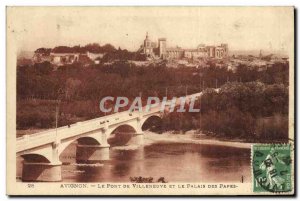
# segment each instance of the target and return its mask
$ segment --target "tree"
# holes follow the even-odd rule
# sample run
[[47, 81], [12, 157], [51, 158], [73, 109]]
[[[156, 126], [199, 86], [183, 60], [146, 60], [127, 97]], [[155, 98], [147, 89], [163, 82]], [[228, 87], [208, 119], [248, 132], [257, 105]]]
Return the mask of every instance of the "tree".
[[53, 67], [51, 63], [47, 61], [42, 62], [44, 63], [35, 63], [33, 67], [34, 69], [37, 73], [37, 74], [41, 74], [46, 75], [50, 74], [50, 72], [52, 72], [54, 68]]

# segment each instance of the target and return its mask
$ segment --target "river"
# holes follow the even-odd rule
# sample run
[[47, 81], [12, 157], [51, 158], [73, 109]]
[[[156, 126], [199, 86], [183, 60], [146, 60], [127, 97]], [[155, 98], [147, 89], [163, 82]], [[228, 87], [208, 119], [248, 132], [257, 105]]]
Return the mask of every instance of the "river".
[[[208, 143], [194, 143], [202, 140], [181, 140], [177, 137], [174, 138], [153, 133], [149, 135], [145, 134], [145, 145], [138, 148], [130, 147], [112, 147], [110, 150], [110, 160], [102, 164], [91, 166], [79, 165], [75, 163], [75, 144], [71, 144], [62, 154], [60, 158], [65, 165], [62, 166], [62, 176], [64, 182], [130, 182], [130, 177], [152, 177], [154, 182], [160, 177], [164, 177], [164, 180], [168, 182], [251, 182], [250, 159], [250, 149], [243, 147], [229, 146], [226, 144], [211, 143], [213, 140]], [[18, 163], [17, 177], [21, 176], [20, 159]]]

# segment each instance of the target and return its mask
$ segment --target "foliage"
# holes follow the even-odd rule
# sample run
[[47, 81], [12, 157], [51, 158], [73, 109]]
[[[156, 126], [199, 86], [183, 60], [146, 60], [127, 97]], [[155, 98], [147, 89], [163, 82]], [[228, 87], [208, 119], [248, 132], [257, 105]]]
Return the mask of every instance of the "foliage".
[[[106, 44], [102, 46], [97, 43], [92, 43], [81, 47], [82, 46], [75, 46], [71, 47], [67, 46], [60, 46], [54, 47], [51, 51], [55, 53], [86, 53], [88, 50], [88, 52], [97, 53], [108, 53], [113, 52], [116, 50], [114, 46], [110, 44]], [[39, 49], [35, 51], [37, 52], [44, 49], [46, 48], [39, 48]], [[48, 50], [50, 49], [45, 49]]]
[[[288, 113], [288, 64], [277, 64], [262, 71], [251, 69], [240, 70], [233, 72], [224, 68], [211, 67], [198, 69], [185, 67], [179, 68], [167, 68], [163, 65], [137, 66], [124, 60], [118, 60], [107, 64], [103, 63], [91, 65], [87, 67], [77, 64], [62, 66], [55, 70], [49, 62], [32, 65], [17, 67], [17, 127], [24, 129], [32, 127], [39, 128], [49, 128], [55, 125], [55, 105], [57, 100], [61, 100], [59, 119], [59, 125], [64, 125], [81, 120], [89, 119], [105, 115], [99, 111], [99, 101], [106, 96], [125, 96], [131, 100], [141, 94], [144, 104], [148, 96], [156, 96], [160, 98], [166, 95], [170, 98], [174, 96], [182, 96], [186, 94], [196, 93], [203, 90], [205, 92], [201, 100], [196, 103], [195, 108], [201, 107], [201, 122], [199, 113], [176, 114], [165, 117], [162, 128], [178, 130], [201, 129], [221, 135], [246, 136], [266, 136], [271, 134], [260, 134], [257, 120], [279, 115], [284, 119]], [[216, 87], [221, 87], [219, 94], [214, 91]], [[98, 45], [89, 45], [91, 49], [97, 49]], [[113, 50], [123, 54], [126, 50]], [[246, 122], [252, 122], [249, 126]], [[112, 48], [107, 45], [107, 49]], [[235, 130], [226, 129], [231, 128]]]
[[194, 114], [189, 112], [181, 113], [174, 112], [167, 115], [163, 119], [164, 130], [181, 130], [185, 131], [193, 129], [198, 129], [205, 133], [230, 138], [238, 138], [248, 140], [267, 140], [265, 141], [287, 140], [288, 136], [288, 88], [282, 84], [275, 84], [269, 85], [258, 82], [254, 82], [242, 83], [235, 82], [225, 84], [220, 88], [219, 93], [212, 89], [206, 89], [203, 93], [201, 99], [196, 101], [194, 108], [200, 108], [202, 112]]

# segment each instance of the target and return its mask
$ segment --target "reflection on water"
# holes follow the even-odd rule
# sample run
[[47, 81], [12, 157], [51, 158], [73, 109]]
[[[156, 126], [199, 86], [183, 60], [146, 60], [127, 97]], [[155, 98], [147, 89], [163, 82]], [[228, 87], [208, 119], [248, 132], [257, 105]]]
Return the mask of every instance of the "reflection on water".
[[[82, 165], [82, 166], [75, 165], [75, 151], [76, 145], [72, 144], [64, 151], [60, 158], [63, 163], [68, 165], [62, 165], [62, 174], [64, 182], [130, 182], [130, 177], [153, 177], [155, 182], [159, 177], [164, 177], [166, 181], [171, 182], [241, 182], [242, 178], [244, 182], [251, 182], [250, 159], [250, 149], [245, 149], [235, 148], [212, 145], [174, 143], [157, 143], [147, 146], [141, 147], [135, 150], [122, 150], [114, 148], [110, 149], [110, 160], [104, 163], [93, 166]], [[21, 162], [18, 158], [18, 164], [17, 177], [21, 177]]]
[[164, 177], [166, 181], [173, 182], [241, 182], [243, 176], [244, 182], [250, 182], [250, 150], [244, 149], [226, 147], [211, 145], [192, 144], [172, 143], [158, 143], [143, 147], [136, 150], [124, 150], [110, 149], [110, 156], [111, 160], [106, 162], [103, 166], [98, 166], [94, 167], [88, 166], [80, 166], [72, 165], [75, 161], [74, 155], [75, 151], [75, 145], [68, 148], [61, 157], [62, 161], [72, 163], [69, 165], [64, 165], [62, 174], [64, 182], [68, 181], [73, 182], [130, 182], [130, 177], [153, 177], [155, 182], [159, 177]]

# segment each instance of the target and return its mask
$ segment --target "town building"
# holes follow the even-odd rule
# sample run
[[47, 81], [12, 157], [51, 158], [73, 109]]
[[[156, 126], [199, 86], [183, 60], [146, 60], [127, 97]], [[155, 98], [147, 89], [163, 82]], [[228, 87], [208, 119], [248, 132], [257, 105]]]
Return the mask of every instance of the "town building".
[[194, 58], [207, 58], [209, 54], [208, 55], [208, 51], [204, 44], [200, 44], [196, 49], [185, 49], [184, 53], [184, 57], [187, 58], [191, 59]]
[[161, 58], [165, 58], [167, 54], [167, 51], [166, 38], [159, 38], [158, 41], [158, 49], [159, 57]]
[[79, 62], [84, 64], [88, 64], [92, 63], [99, 64], [99, 60], [103, 58], [104, 54], [102, 53], [95, 53], [87, 51], [86, 53], [70, 52], [61, 52], [53, 51], [50, 49], [42, 48], [38, 48], [34, 53], [33, 58], [33, 62], [36, 63], [41, 63], [46, 61], [51, 63], [52, 64], [57, 66], [68, 65]]
[[174, 47], [176, 48], [166, 48], [166, 56], [165, 54], [164, 58], [169, 59], [180, 59], [184, 57], [184, 51], [185, 53], [184, 49], [183, 49], [179, 47]]
[[147, 57], [151, 57], [155, 55], [154, 52], [156, 48], [157, 48], [155, 43], [153, 43], [149, 38], [148, 33], [147, 31], [146, 37], [144, 41], [143, 48], [143, 52]]
[[96, 53], [87, 51], [86, 56], [87, 54], [87, 57], [93, 61], [95, 61], [97, 59], [98, 60], [103, 58], [104, 54], [105, 53]]
[[148, 59], [153, 59], [157, 58], [166, 59], [182, 59], [184, 58], [191, 59], [208, 58], [223, 59], [228, 57], [228, 44], [222, 44], [219, 46], [207, 46], [203, 44], [198, 45], [198, 47], [194, 49], [185, 49], [178, 47], [167, 47], [167, 39], [165, 38], [159, 38], [157, 44], [151, 41], [147, 31], [146, 37], [142, 46], [141, 46], [143, 54], [145, 54]]
[[51, 52], [50, 55], [50, 59], [51, 57], [50, 61], [52, 64], [60, 66], [61, 65], [65, 65], [72, 64], [79, 61], [79, 59], [80, 53], [57, 53]]

